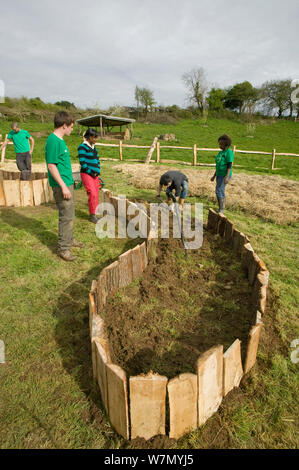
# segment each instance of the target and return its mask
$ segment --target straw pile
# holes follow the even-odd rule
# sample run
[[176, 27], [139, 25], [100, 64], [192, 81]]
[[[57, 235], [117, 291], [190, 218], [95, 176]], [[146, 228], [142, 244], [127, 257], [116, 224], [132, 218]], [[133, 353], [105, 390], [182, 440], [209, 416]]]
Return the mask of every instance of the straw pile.
[[[246, 212], [281, 224], [299, 221], [299, 182], [290, 180], [284, 179], [277, 175], [272, 176], [262, 175], [251, 175], [240, 173], [234, 173], [232, 178], [226, 190], [226, 206], [229, 208], [240, 208]], [[134, 186], [138, 188], [156, 190], [159, 182], [160, 175], [171, 169], [176, 170], [178, 168], [163, 166], [155, 167], [151, 165], [139, 164], [123, 164], [112, 167], [115, 169], [131, 176], [131, 181]], [[209, 181], [214, 172], [214, 169], [209, 170], [185, 169], [180, 170], [187, 175], [189, 180], [189, 196], [205, 196], [211, 201], [216, 202], [215, 189], [215, 183]]]

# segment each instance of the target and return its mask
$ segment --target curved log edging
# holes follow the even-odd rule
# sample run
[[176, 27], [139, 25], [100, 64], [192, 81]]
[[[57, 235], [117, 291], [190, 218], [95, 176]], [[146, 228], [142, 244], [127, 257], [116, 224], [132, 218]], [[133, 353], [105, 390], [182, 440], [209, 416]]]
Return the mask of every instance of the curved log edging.
[[[141, 437], [148, 439], [156, 435], [165, 433], [166, 405], [169, 411], [169, 437], [177, 439], [186, 433], [203, 425], [218, 409], [223, 399], [233, 388], [238, 387], [242, 378], [255, 365], [262, 324], [262, 316], [265, 311], [269, 273], [265, 265], [255, 253], [247, 237], [234, 227], [233, 223], [210, 208], [208, 216], [208, 230], [223, 237], [228, 245], [239, 255], [243, 269], [246, 271], [249, 283], [252, 287], [252, 303], [257, 311], [256, 320], [250, 331], [244, 364], [241, 357], [241, 343], [238, 338], [224, 353], [222, 345], [216, 345], [200, 356], [197, 361], [194, 374], [186, 373], [172, 379], [152, 373], [127, 378], [125, 371], [116, 364], [112, 364], [109, 352], [108, 341], [101, 313], [109, 296], [116, 292], [118, 288], [126, 286], [141, 275], [151, 259], [155, 257], [155, 249], [156, 239], [152, 239], [149, 228], [146, 240], [123, 254], [109, 266], [103, 269], [97, 279], [92, 282], [89, 298], [89, 312], [92, 355], [93, 375], [99, 386], [103, 404], [115, 430], [126, 439]], [[110, 191], [106, 189], [102, 191], [104, 202], [111, 202], [116, 209], [118, 199], [111, 195]], [[127, 206], [135, 204], [126, 199]], [[168, 394], [168, 399], [166, 404], [166, 394]]]
[[31, 179], [27, 181], [23, 180], [20, 180], [20, 172], [15, 172], [0, 170], [0, 206], [14, 207], [37, 206], [54, 200], [52, 188], [49, 186], [47, 173], [43, 172], [37, 172], [31, 173]]

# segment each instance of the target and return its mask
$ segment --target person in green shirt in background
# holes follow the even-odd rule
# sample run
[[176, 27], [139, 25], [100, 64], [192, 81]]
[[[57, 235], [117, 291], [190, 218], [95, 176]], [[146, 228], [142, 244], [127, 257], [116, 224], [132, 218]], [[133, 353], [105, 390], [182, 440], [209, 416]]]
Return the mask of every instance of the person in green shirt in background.
[[59, 213], [58, 255], [66, 261], [72, 261], [76, 258], [70, 251], [72, 247], [84, 247], [83, 243], [74, 240], [73, 233], [75, 212], [74, 189], [74, 180], [72, 174], [72, 169], [70, 156], [68, 148], [64, 140], [64, 136], [69, 136], [73, 130], [74, 120], [68, 112], [60, 111], [54, 115], [54, 132], [50, 134], [46, 141], [45, 150], [45, 154], [48, 171], [48, 177], [50, 186], [52, 187], [54, 196]]
[[0, 151], [8, 144], [9, 140], [12, 140], [14, 144], [16, 156], [16, 163], [18, 168], [21, 172], [21, 180], [30, 180], [31, 173], [31, 169], [32, 155], [34, 147], [34, 140], [31, 136], [28, 131], [20, 128], [17, 122], [12, 122], [11, 130], [8, 134], [0, 149]]
[[210, 181], [214, 181], [216, 177], [216, 194], [218, 202], [219, 208], [219, 213], [224, 213], [225, 203], [225, 192], [226, 186], [230, 180], [232, 175], [232, 166], [234, 158], [234, 152], [229, 148], [231, 145], [231, 139], [228, 135], [224, 134], [218, 138], [218, 143], [221, 150], [216, 157], [216, 170]]

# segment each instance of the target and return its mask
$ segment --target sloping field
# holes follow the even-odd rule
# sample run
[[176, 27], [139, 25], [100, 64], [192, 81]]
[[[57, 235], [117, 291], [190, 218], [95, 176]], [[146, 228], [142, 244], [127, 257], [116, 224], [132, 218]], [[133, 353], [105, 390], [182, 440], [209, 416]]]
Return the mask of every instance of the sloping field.
[[[231, 209], [234, 208], [240, 208], [246, 212], [263, 218], [267, 220], [273, 220], [277, 223], [284, 224], [299, 221], [299, 182], [285, 179], [278, 176], [251, 175], [240, 173], [233, 173], [233, 176], [226, 190], [226, 206]], [[112, 167], [132, 177], [131, 181], [134, 186], [138, 188], [156, 190], [159, 182], [160, 175], [171, 169], [178, 170], [174, 167], [164, 166], [156, 166], [141, 164], [122, 164]], [[182, 170], [188, 176], [189, 182], [189, 196], [194, 196], [198, 197], [205, 196], [208, 200], [216, 202], [215, 189], [215, 183], [211, 182], [210, 179], [215, 170], [206, 170], [184, 169]]]

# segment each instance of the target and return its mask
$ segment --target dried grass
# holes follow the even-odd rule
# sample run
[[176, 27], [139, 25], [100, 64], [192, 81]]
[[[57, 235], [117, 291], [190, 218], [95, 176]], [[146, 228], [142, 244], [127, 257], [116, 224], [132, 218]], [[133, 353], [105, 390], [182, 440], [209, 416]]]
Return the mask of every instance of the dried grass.
[[[255, 175], [251, 175], [240, 173], [234, 173], [231, 181], [227, 187], [226, 193], [227, 195], [226, 206], [231, 209], [232, 207], [240, 208], [246, 212], [263, 218], [267, 220], [274, 220], [276, 223], [285, 224], [299, 221], [299, 215], [298, 211], [299, 203], [299, 182], [290, 180], [284, 179], [279, 176]], [[131, 176], [131, 181], [134, 186], [138, 188], [155, 190], [158, 186], [160, 174], [171, 169], [178, 170], [174, 167], [172, 168], [165, 166], [155, 167], [151, 165], [139, 164], [121, 164], [113, 167], [113, 168]], [[188, 176], [189, 182], [189, 195], [198, 197], [203, 196], [207, 197], [210, 201], [216, 202], [215, 189], [215, 184], [209, 180], [213, 174], [214, 170], [197, 170], [183, 169], [182, 171]]]

